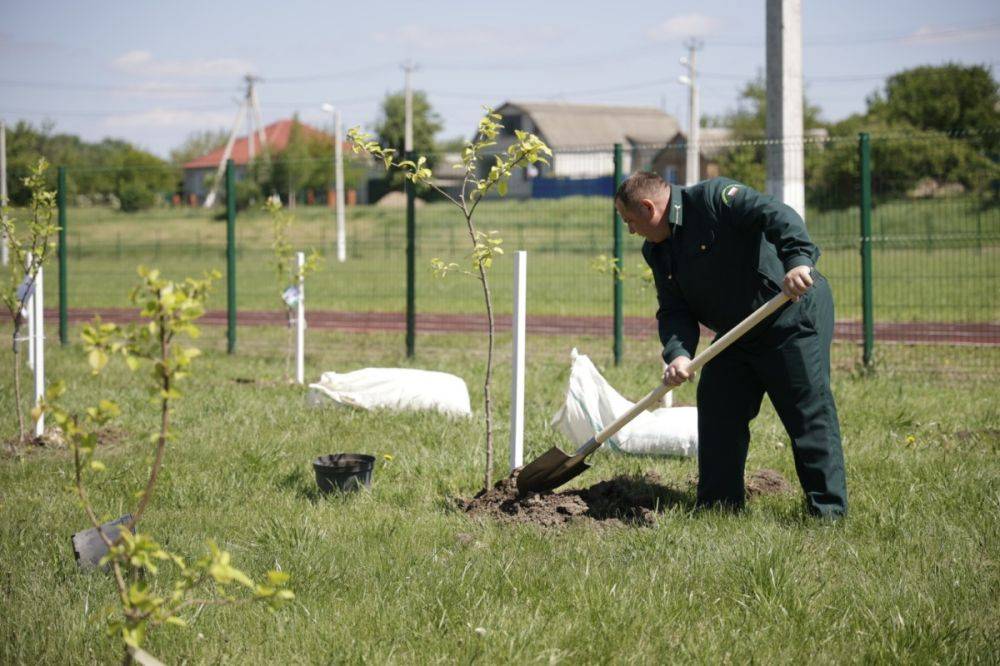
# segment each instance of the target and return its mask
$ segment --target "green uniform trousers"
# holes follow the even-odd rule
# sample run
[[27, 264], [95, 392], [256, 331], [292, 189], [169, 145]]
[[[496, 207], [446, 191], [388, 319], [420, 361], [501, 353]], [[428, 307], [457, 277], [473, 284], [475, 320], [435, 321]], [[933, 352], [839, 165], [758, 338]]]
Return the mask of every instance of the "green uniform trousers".
[[834, 321], [833, 300], [829, 285], [824, 277], [815, 272], [816, 282], [800, 301], [787, 307], [766, 328], [750, 331], [747, 342], [739, 341], [703, 367], [697, 389], [699, 442], [699, 478], [697, 494], [698, 504], [703, 506], [722, 505], [741, 507], [745, 501], [744, 470], [750, 439], [749, 422], [758, 414], [765, 391], [790, 437], [796, 470], [810, 512], [819, 516], [840, 517], [847, 512], [847, 497], [844, 464], [838, 418], [830, 386], [830, 352]]

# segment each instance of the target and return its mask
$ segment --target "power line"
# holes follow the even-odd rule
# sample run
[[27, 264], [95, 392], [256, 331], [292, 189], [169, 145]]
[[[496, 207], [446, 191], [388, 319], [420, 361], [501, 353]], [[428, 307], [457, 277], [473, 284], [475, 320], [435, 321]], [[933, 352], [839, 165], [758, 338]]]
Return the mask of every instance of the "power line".
[[95, 84], [85, 84], [65, 82], [12, 80], [8, 79], [0, 79], [0, 86], [39, 89], [84, 91], [107, 92], [153, 93], [160, 92], [232, 92], [238, 88], [235, 86], [180, 86], [148, 84], [115, 85]]

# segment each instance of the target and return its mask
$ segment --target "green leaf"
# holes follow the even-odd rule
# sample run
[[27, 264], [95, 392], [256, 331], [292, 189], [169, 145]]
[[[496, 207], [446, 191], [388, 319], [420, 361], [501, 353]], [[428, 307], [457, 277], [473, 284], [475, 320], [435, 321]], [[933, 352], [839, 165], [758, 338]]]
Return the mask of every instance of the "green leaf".
[[106, 365], [109, 359], [107, 354], [102, 349], [92, 349], [88, 354], [88, 362], [93, 374], [98, 374]]

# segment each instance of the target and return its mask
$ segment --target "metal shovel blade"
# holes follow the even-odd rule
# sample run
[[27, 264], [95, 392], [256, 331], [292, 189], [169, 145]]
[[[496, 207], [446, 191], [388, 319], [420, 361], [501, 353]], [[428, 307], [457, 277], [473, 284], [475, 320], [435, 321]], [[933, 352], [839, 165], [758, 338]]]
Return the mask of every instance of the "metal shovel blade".
[[580, 455], [569, 456], [557, 447], [552, 447], [541, 456], [522, 468], [517, 478], [517, 485], [519, 493], [524, 494], [528, 492], [544, 492], [552, 490], [558, 487], [586, 471], [591, 466], [585, 461], [586, 456]]

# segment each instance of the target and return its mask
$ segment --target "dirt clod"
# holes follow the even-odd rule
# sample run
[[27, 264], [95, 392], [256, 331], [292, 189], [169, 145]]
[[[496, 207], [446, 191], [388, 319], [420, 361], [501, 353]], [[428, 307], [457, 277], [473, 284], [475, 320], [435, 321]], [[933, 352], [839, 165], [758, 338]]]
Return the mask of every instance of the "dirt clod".
[[792, 491], [792, 487], [780, 472], [772, 469], [761, 469], [753, 472], [748, 475], [745, 482], [746, 491], [748, 499], [761, 495], [785, 494]]

